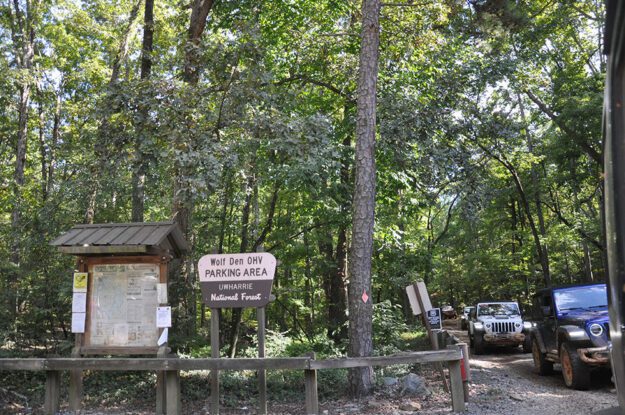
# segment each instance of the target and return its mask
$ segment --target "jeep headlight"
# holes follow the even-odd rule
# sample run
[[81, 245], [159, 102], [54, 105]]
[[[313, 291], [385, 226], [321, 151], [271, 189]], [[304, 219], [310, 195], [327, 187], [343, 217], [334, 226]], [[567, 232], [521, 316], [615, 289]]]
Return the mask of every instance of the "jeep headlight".
[[488, 330], [489, 329], [492, 327], [492, 324], [490, 323], [486, 323], [485, 326]]
[[527, 321], [525, 322], [523, 322], [523, 328], [526, 330], [528, 330], [532, 328], [532, 326], [531, 322]]
[[483, 328], [483, 323], [479, 322], [475, 322], [474, 324], [474, 328], [477, 330], [482, 330]]
[[517, 328], [521, 327], [521, 323], [517, 322], [516, 324], [515, 322], [515, 327]]
[[589, 328], [590, 333], [594, 336], [600, 336], [602, 335], [604, 330], [602, 326], [600, 324], [594, 323], [590, 325]]

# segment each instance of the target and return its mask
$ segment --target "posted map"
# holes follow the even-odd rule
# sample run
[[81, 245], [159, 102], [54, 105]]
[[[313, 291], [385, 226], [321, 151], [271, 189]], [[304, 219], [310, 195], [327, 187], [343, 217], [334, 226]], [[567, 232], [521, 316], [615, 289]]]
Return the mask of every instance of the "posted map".
[[91, 297], [90, 330], [90, 346], [156, 346], [158, 335], [158, 330], [156, 326], [156, 310], [158, 306], [157, 291], [157, 284], [159, 280], [159, 264], [111, 264], [109, 265], [95, 265], [93, 269], [93, 289]]

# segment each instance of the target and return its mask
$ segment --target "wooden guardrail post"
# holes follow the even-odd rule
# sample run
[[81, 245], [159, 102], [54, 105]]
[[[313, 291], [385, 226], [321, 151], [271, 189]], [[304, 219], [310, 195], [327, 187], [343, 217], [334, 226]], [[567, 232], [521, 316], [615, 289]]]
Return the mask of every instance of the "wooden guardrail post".
[[[319, 413], [318, 397], [317, 378], [317, 373], [316, 369], [306, 369], [304, 373], [305, 379], [305, 391], [306, 413], [308, 415], [318, 415]], [[311, 360], [315, 360], [316, 356], [314, 352], [308, 354]]]
[[44, 413], [47, 415], [53, 415], [57, 414], [59, 410], [60, 392], [60, 372], [56, 370], [47, 370], [46, 373], [46, 387], [45, 392]]
[[[449, 371], [451, 388], [452, 406], [452, 410], [455, 412], [465, 412], [465, 405], [463, 385], [461, 371], [461, 360], [451, 360], [449, 363]], [[457, 345], [451, 345], [446, 348], [454, 350], [461, 350]]]
[[181, 411], [180, 396], [180, 379], [178, 370], [166, 370], [165, 373], [166, 404], [166, 411], [167, 415], [180, 415]]
[[465, 343], [458, 343], [458, 345], [461, 349], [463, 360], [462, 358], [463, 368], [462, 366], [463, 381], [464, 401], [468, 403], [470, 394], [469, 390], [470, 372], [469, 346]]
[[[79, 411], [82, 406], [83, 382], [83, 373], [81, 369], [70, 370], [69, 391], [69, 409], [72, 411]], [[71, 356], [79, 358], [81, 357], [79, 344], [81, 343], [82, 334], [76, 334], [76, 342], [77, 346], [73, 350]]]
[[[158, 415], [165, 415], [166, 411], [166, 399], [167, 397], [166, 392], [165, 371], [157, 371], [156, 390], [156, 409], [155, 413]], [[157, 354], [157, 358], [163, 358], [167, 357], [167, 351], [166, 347], [160, 346]]]

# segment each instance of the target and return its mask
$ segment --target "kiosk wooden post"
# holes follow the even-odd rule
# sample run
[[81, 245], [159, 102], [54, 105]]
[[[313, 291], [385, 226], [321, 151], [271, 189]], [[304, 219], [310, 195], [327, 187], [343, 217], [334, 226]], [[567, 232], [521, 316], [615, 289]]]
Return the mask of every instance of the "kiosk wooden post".
[[[69, 376], [70, 376], [69, 385], [69, 409], [73, 411], [78, 411], [81, 409], [82, 403], [83, 386], [82, 371], [78, 369], [70, 371]], [[80, 357], [81, 353], [80, 351], [84, 340], [82, 333], [75, 333], [75, 343], [70, 357]], [[88, 272], [88, 267], [85, 259], [79, 257], [77, 261], [77, 269], [81, 272]]]

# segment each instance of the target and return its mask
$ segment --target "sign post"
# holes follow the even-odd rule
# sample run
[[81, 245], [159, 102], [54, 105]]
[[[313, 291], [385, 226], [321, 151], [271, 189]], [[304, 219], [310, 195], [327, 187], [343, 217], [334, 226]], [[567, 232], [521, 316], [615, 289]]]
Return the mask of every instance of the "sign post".
[[[431, 345], [433, 350], [439, 350], [438, 337], [433, 331], [429, 314], [433, 310], [427, 289], [423, 281], [417, 281], [417, 283], [405, 287], [414, 315], [421, 315], [424, 324], [426, 328]], [[449, 392], [449, 388], [446, 377], [443, 370], [442, 364], [438, 363], [437, 365], [443, 381], [444, 389]], [[440, 309], [438, 309], [439, 323], [440, 325]]]
[[[252, 307], [257, 309], [259, 358], [265, 357], [265, 307], [270, 302], [271, 291], [276, 265], [276, 259], [272, 254], [263, 252], [257, 253], [223, 254], [212, 254], [203, 256], [199, 261], [198, 266], [203, 302], [211, 308], [211, 357], [219, 358], [219, 325], [218, 308], [239, 308]], [[219, 371], [213, 370], [211, 377], [211, 414], [219, 414]], [[266, 370], [258, 370], [259, 388], [259, 414], [267, 414], [266, 383]]]

